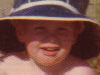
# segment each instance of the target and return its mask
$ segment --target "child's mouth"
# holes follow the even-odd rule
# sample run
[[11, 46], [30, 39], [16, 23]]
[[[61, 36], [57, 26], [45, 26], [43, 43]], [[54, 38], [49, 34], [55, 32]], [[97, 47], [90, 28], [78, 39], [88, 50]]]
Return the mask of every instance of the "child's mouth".
[[51, 56], [55, 56], [59, 50], [60, 49], [54, 48], [41, 48], [41, 50], [44, 55]]
[[54, 45], [46, 45], [41, 47], [41, 51], [44, 55], [51, 56], [55, 56], [60, 49], [58, 46]]

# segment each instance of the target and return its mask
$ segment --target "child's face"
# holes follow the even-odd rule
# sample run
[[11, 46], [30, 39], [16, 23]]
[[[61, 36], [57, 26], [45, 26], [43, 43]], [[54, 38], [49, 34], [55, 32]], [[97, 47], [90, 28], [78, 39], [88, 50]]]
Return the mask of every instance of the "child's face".
[[47, 67], [51, 66], [56, 65], [64, 61], [65, 61], [66, 57], [69, 55], [69, 51], [70, 52], [72, 47], [75, 42], [76, 38], [74, 35], [75, 35], [73, 25], [73, 23], [56, 22], [35, 22], [37, 23], [33, 22], [29, 21], [30, 22], [23, 22], [19, 24], [22, 24], [24, 26], [23, 30], [20, 31], [22, 31], [22, 35], [21, 36], [21, 32], [17, 31], [18, 34], [20, 34], [19, 37], [19, 39], [23, 40], [23, 43], [25, 43], [29, 57], [30, 57], [38, 64], [42, 66], [46, 66]]

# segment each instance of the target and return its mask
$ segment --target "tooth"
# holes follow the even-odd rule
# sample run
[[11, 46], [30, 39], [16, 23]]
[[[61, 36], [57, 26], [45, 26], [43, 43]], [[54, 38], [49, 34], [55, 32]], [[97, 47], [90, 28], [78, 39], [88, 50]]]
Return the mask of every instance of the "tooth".
[[46, 50], [55, 50], [50, 48], [49, 48]]

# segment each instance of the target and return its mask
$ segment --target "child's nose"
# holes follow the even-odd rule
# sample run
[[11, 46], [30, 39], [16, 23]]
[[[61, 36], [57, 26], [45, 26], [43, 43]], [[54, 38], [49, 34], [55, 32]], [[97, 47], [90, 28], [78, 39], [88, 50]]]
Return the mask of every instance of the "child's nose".
[[48, 42], [55, 43], [59, 40], [58, 39], [56, 35], [57, 34], [47, 34], [47, 37], [46, 38]]

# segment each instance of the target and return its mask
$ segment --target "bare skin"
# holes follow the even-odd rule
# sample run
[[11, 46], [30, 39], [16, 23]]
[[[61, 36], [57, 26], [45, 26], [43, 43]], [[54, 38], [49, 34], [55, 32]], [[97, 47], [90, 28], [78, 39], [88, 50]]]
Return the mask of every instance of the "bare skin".
[[[23, 57], [19, 56], [19, 55], [17, 52], [15, 56], [15, 53], [11, 53], [10, 55], [9, 53], [9, 56], [4, 58], [3, 61], [4, 59], [4, 61], [0, 63], [0, 75], [4, 74], [5, 75], [78, 75], [76, 74], [85, 75], [95, 75], [93, 70], [90, 68], [86, 62], [86, 61], [81, 60], [71, 56], [72, 57], [68, 57], [70, 58], [66, 60], [66, 64], [63, 65], [64, 69], [62, 72], [60, 71], [55, 70], [55, 71], [51, 73], [52, 72], [46, 72], [41, 69], [40, 68], [37, 64], [36, 66], [36, 62], [35, 64], [31, 59], [24, 60], [26, 59], [22, 59]], [[11, 66], [8, 64], [12, 64]]]
[[[15, 60], [15, 62], [19, 62], [18, 61], [23, 64], [23, 63], [27, 65], [28, 69], [26, 69], [30, 74], [26, 73], [26, 75], [28, 74], [29, 75], [79, 75], [95, 75], [92, 73], [94, 73], [91, 68], [87, 67], [88, 66], [86, 62], [80, 59], [73, 57], [70, 53], [72, 46], [76, 43], [78, 35], [84, 30], [84, 26], [82, 24], [81, 29], [75, 29], [74, 25], [76, 24], [72, 22], [70, 23], [71, 22], [64, 23], [66, 22], [39, 22], [27, 21], [23, 21], [21, 22], [13, 22], [11, 23], [15, 24], [16, 30], [17, 35], [20, 42], [25, 44], [27, 49], [26, 48], [27, 54], [25, 54], [25, 59], [27, 56], [27, 59], [26, 60], [20, 59], [22, 54], [12, 53], [11, 56], [11, 57], [6, 58], [5, 57], [5, 62], [9, 62], [7, 60]], [[25, 67], [24, 68], [22, 67], [23, 71], [27, 72], [25, 70]], [[21, 75], [17, 73], [16, 75]], [[14, 57], [12, 57], [13, 54]], [[21, 64], [19, 65], [22, 66]], [[24, 73], [23, 75], [25, 75]], [[15, 55], [17, 56], [14, 56]], [[17, 57], [18, 56], [20, 57]], [[16, 68], [16, 65], [15, 66]]]

